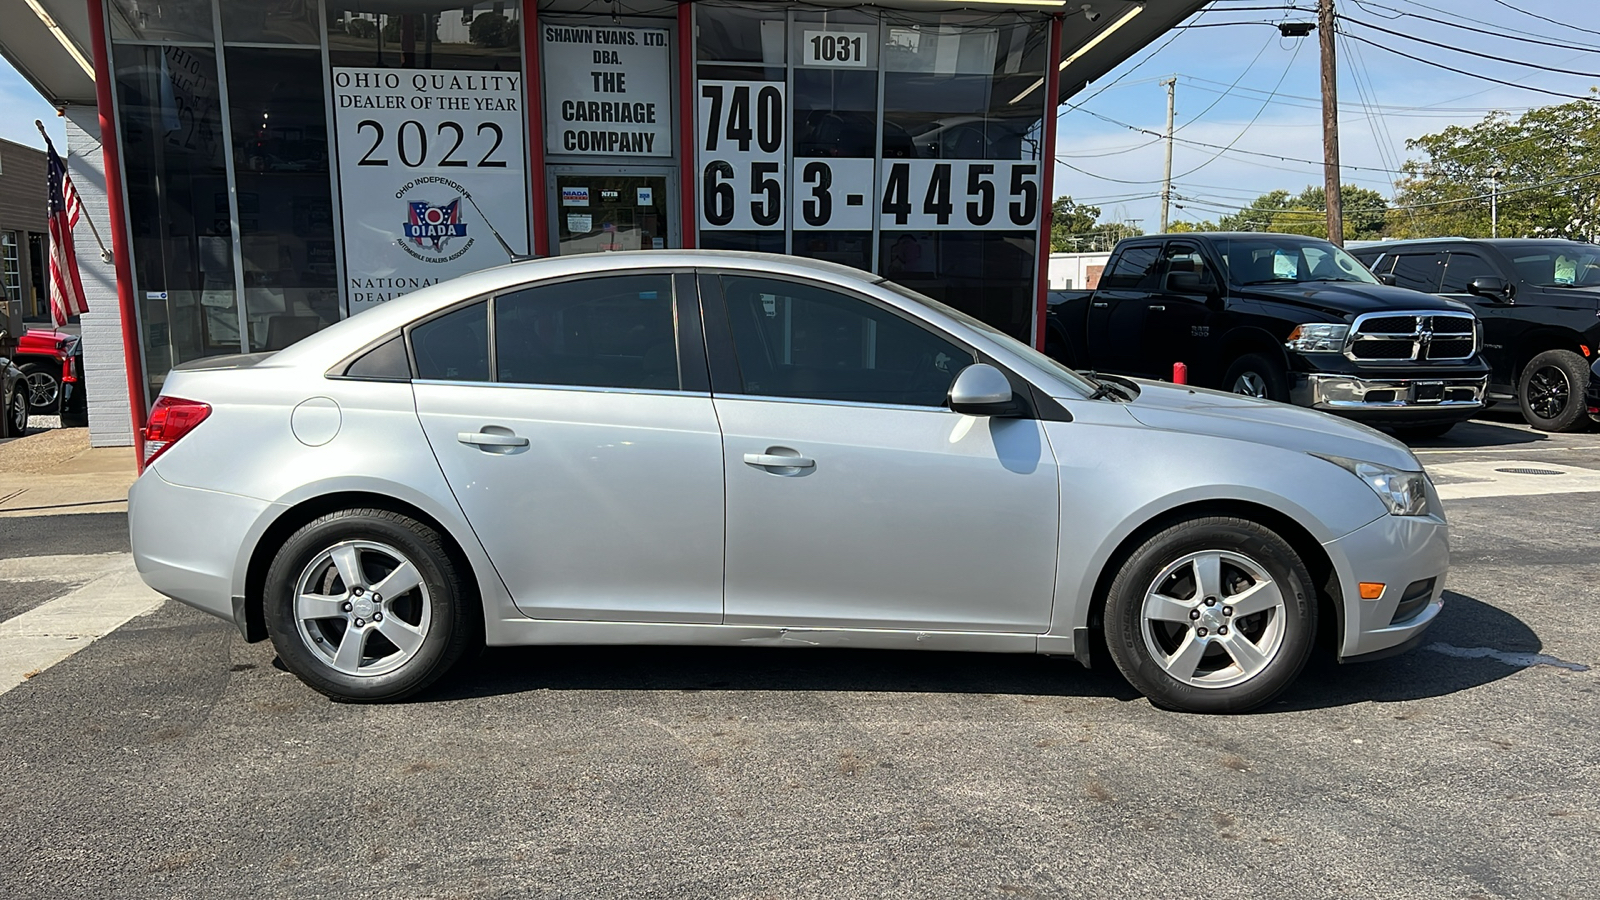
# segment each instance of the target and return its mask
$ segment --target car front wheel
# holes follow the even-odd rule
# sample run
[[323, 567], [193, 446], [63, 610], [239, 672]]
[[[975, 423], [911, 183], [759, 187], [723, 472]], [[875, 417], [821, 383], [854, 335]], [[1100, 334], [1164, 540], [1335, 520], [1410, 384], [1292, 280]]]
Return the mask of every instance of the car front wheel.
[[1316, 634], [1315, 596], [1307, 569], [1290, 544], [1257, 522], [1227, 517], [1205, 517], [1174, 524], [1151, 537], [1130, 556], [1117, 573], [1107, 597], [1104, 620], [1107, 649], [1125, 678], [1156, 705], [1173, 710], [1201, 713], [1238, 713], [1264, 704], [1287, 688], [1308, 661]]
[[446, 550], [441, 536], [429, 526], [398, 513], [374, 509], [353, 509], [327, 514], [300, 528], [280, 549], [269, 568], [265, 589], [265, 617], [274, 646], [286, 667], [309, 686], [337, 700], [370, 702], [401, 699], [424, 689], [446, 673], [478, 636], [476, 601], [465, 574]]
[[1536, 355], [1525, 366], [1519, 379], [1517, 396], [1525, 420], [1536, 429], [1549, 432], [1566, 432], [1580, 430], [1588, 425], [1585, 391], [1589, 376], [1588, 365], [1582, 356], [1569, 350], [1550, 350]]

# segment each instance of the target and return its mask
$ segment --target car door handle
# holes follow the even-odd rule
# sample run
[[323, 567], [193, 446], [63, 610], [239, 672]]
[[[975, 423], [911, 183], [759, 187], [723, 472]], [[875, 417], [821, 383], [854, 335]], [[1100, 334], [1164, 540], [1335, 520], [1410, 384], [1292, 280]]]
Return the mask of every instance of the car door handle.
[[1104, 308], [1109, 306], [1108, 301], [1092, 301], [1090, 306], [1097, 308]]
[[473, 445], [481, 447], [510, 448], [525, 447], [529, 445], [529, 440], [525, 437], [514, 435], [479, 432], [463, 432], [458, 434], [458, 441], [464, 444]]
[[745, 463], [754, 466], [776, 468], [810, 468], [815, 466], [815, 461], [810, 458], [794, 455], [746, 453], [743, 457]]
[[1165, 311], [1166, 307], [1165, 305], [1159, 305], [1153, 304], [1148, 307], [1152, 311]]

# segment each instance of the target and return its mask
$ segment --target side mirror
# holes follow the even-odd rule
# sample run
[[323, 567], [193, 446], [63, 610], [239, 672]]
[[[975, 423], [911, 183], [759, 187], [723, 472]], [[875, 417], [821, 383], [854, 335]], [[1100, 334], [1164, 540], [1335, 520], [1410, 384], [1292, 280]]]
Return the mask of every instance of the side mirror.
[[1470, 294], [1501, 302], [1511, 302], [1510, 294], [1506, 280], [1498, 276], [1478, 276], [1472, 280], [1468, 286], [1468, 290]]
[[1380, 283], [1389, 286], [1397, 286], [1397, 279], [1392, 272], [1378, 274], [1375, 276]]
[[1216, 293], [1216, 287], [1214, 283], [1205, 278], [1202, 274], [1193, 272], [1174, 272], [1167, 277], [1167, 291], [1174, 293], [1180, 293], [1204, 295], [1209, 296]]
[[967, 367], [959, 373], [949, 391], [948, 404], [950, 409], [961, 414], [977, 416], [1002, 416], [1015, 415], [1018, 411], [1012, 387], [1008, 379], [998, 368], [978, 362]]

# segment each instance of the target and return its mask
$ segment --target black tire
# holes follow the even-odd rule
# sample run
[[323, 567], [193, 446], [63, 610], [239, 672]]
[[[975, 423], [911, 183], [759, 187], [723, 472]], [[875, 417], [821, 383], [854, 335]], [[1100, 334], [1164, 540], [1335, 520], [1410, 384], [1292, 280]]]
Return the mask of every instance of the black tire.
[[[1128, 682], [1160, 708], [1193, 713], [1236, 713], [1253, 709], [1273, 699], [1293, 682], [1312, 655], [1317, 619], [1311, 575], [1289, 543], [1259, 523], [1231, 517], [1205, 517], [1174, 524], [1149, 538], [1123, 562], [1109, 590], [1104, 613], [1105, 640], [1111, 657]], [[1233, 618], [1229, 597], [1244, 597], [1263, 577], [1277, 588], [1278, 606]], [[1217, 556], [1217, 604], [1206, 604], [1196, 568], [1185, 568], [1188, 558]], [[1186, 595], [1173, 604], [1188, 613], [1163, 621], [1146, 615], [1146, 597], [1160, 589], [1165, 596]], [[1182, 648], [1199, 645], [1187, 682], [1174, 675], [1156, 655], [1159, 650], [1167, 660], [1183, 660]], [[1243, 655], [1242, 641], [1254, 648], [1261, 665], [1252, 672], [1235, 658]], [[1256, 599], [1272, 598], [1270, 591]]]
[[1549, 432], [1568, 432], [1582, 430], [1588, 426], [1585, 392], [1590, 375], [1587, 361], [1576, 352], [1565, 350], [1549, 350], [1534, 356], [1524, 367], [1518, 380], [1517, 396], [1524, 420], [1538, 430]]
[[1282, 402], [1288, 402], [1288, 385], [1286, 372], [1280, 363], [1264, 355], [1251, 353], [1241, 356], [1228, 367], [1222, 383], [1222, 390]]
[[1395, 426], [1393, 430], [1396, 436], [1404, 441], [1437, 439], [1450, 431], [1458, 423], [1452, 422], [1413, 426]]
[[6, 398], [0, 423], [0, 437], [21, 437], [27, 435], [30, 412], [28, 401], [28, 391], [26, 383], [19, 379], [15, 384], [12, 394]]
[[[374, 509], [348, 509], [324, 515], [296, 531], [277, 552], [266, 576], [264, 610], [269, 636], [286, 667], [310, 687], [338, 701], [373, 702], [397, 700], [419, 692], [444, 675], [471, 646], [481, 642], [481, 609], [468, 572], [451, 557], [441, 536], [430, 527], [399, 513]], [[312, 593], [346, 600], [349, 610], [304, 623], [296, 613], [300, 583], [308, 578], [321, 587]], [[373, 590], [399, 565], [385, 569], [386, 556], [411, 562], [419, 575], [418, 586], [372, 603]], [[323, 559], [333, 548], [360, 546], [356, 562], [367, 585], [346, 585], [333, 561]], [[354, 675], [334, 667], [339, 653], [355, 627], [363, 628], [364, 640], [351, 651], [371, 650], [374, 658], [369, 666], [364, 655], [356, 659]], [[420, 641], [410, 651], [387, 638], [399, 624], [420, 632]], [[388, 664], [378, 656], [386, 647], [395, 649]], [[366, 665], [378, 674], [359, 672]]]
[[61, 411], [62, 387], [60, 376], [59, 365], [54, 367], [41, 363], [34, 362], [19, 366], [27, 380], [30, 407], [36, 415], [56, 415]]

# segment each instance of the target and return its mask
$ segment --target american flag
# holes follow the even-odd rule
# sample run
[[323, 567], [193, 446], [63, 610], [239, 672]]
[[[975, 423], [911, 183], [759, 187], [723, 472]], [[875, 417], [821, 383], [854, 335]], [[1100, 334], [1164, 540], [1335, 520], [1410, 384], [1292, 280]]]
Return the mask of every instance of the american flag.
[[88, 310], [76, 260], [73, 230], [81, 215], [81, 202], [64, 163], [47, 137], [48, 194], [49, 230], [51, 241], [50, 266], [50, 301], [53, 320], [58, 327], [66, 324], [68, 317], [80, 315]]

